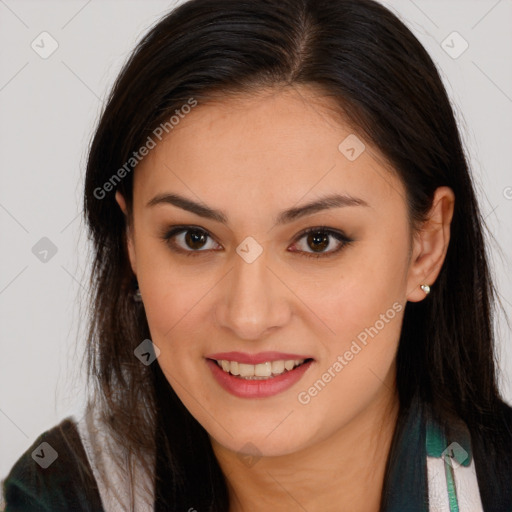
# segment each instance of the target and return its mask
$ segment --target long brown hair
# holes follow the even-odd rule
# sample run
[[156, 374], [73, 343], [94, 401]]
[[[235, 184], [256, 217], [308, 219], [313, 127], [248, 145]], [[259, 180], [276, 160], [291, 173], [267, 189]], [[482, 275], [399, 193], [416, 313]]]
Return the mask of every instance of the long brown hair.
[[[169, 13], [143, 37], [118, 76], [100, 120], [90, 148], [85, 181], [84, 213], [95, 252], [91, 281], [93, 291], [88, 347], [88, 373], [113, 431], [136, 457], [158, 447], [157, 472], [167, 478], [167, 506], [163, 501], [156, 506], [186, 511], [192, 504], [199, 510], [224, 511], [228, 509], [227, 487], [204, 429], [188, 412], [165, 379], [158, 364], [144, 366], [134, 355], [134, 349], [150, 335], [143, 305], [132, 299], [136, 282], [127, 257], [125, 219], [114, 198], [115, 189], [121, 190], [131, 213], [133, 166], [125, 166], [158, 126], [193, 98], [201, 105], [216, 95], [251, 94], [263, 88], [302, 84], [316, 87], [338, 103], [340, 114], [385, 155], [406, 187], [410, 222], [415, 226], [425, 218], [437, 187], [450, 186], [456, 195], [450, 242], [444, 265], [428, 299], [406, 305], [397, 358], [397, 382], [401, 407], [405, 410], [416, 393], [440, 414], [451, 409], [467, 423], [473, 435], [505, 443], [505, 435], [497, 426], [502, 405], [495, 376], [493, 306], [496, 295], [489, 271], [483, 233], [484, 225], [450, 102], [433, 61], [408, 28], [386, 8], [370, 0], [190, 0]], [[504, 487], [504, 470], [496, 468], [496, 489]], [[123, 179], [111, 178], [124, 165]]]

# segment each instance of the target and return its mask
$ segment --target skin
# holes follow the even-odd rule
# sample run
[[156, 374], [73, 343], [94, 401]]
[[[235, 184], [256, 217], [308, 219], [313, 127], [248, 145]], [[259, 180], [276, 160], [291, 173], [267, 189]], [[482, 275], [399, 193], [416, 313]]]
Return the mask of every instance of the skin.
[[[379, 511], [385, 466], [399, 410], [395, 379], [395, 360], [405, 304], [425, 299], [421, 284], [433, 285], [446, 255], [455, 195], [449, 187], [437, 189], [428, 219], [415, 234], [411, 231], [407, 216], [404, 187], [380, 153], [365, 140], [366, 150], [352, 162], [337, 147], [353, 130], [340, 118], [334, 119], [332, 105], [311, 88], [303, 86], [265, 91], [255, 96], [234, 97], [196, 107], [141, 161], [134, 174], [133, 211], [128, 211], [123, 196], [117, 191], [116, 200], [127, 217], [127, 250], [139, 285], [153, 341], [161, 351], [157, 361], [182, 402], [209, 433], [214, 451], [228, 482], [232, 512], [305, 510], [309, 511]], [[273, 350], [312, 356], [315, 361], [298, 383], [278, 395], [257, 400], [234, 397], [217, 384], [205, 362], [206, 354], [233, 350], [254, 353]], [[364, 330], [372, 325], [395, 304], [402, 308], [324, 388], [306, 404], [298, 402], [298, 394], [312, 386]], [[347, 206], [320, 211], [279, 226], [273, 222], [279, 212], [335, 192], [363, 199], [369, 206]], [[173, 192], [223, 211], [229, 220], [227, 226], [168, 204], [145, 206], [155, 195]], [[183, 234], [173, 239], [184, 251], [203, 250], [196, 256], [175, 253], [161, 235], [172, 226], [183, 224], [201, 228], [211, 236], [202, 245], [187, 245]], [[341, 245], [333, 236], [320, 252], [331, 253], [330, 257], [308, 258], [317, 248], [306, 236], [296, 239], [302, 230], [322, 225], [343, 232], [354, 241], [332, 254]], [[256, 239], [264, 252], [249, 264], [235, 250], [248, 235]]]

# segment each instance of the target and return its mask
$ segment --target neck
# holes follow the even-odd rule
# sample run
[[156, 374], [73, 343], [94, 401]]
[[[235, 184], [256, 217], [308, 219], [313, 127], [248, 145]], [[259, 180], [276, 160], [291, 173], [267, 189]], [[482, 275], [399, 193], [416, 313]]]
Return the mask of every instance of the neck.
[[367, 408], [328, 438], [301, 451], [281, 456], [263, 457], [250, 467], [242, 462], [235, 452], [228, 450], [211, 439], [214, 452], [227, 481], [230, 498], [230, 512], [256, 512], [270, 510], [277, 512], [293, 510], [306, 510], [310, 512], [330, 511], [375, 512], [379, 511], [387, 460], [398, 416], [399, 404], [396, 388], [391, 389], [384, 385], [380, 392]]

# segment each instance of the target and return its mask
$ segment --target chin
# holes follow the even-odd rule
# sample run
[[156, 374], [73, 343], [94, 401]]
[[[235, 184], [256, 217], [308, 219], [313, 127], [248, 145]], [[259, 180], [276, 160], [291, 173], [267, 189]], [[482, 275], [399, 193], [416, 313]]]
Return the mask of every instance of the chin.
[[304, 432], [291, 434], [290, 431], [284, 430], [279, 434], [273, 431], [270, 435], [268, 430], [260, 432], [255, 430], [252, 426], [246, 429], [246, 434], [243, 427], [237, 427], [233, 426], [233, 431], [237, 433], [232, 437], [224, 431], [220, 432], [216, 431], [209, 436], [214, 439], [216, 443], [221, 445], [226, 449], [238, 453], [240, 457], [248, 456], [255, 457], [277, 457], [286, 455], [297, 452], [305, 448], [313, 442], [313, 438], [309, 436]]

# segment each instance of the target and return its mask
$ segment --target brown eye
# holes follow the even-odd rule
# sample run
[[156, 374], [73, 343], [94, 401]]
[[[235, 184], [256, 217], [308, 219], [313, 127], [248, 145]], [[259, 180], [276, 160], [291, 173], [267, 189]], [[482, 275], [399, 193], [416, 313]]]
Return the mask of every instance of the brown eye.
[[321, 252], [327, 248], [329, 244], [329, 235], [323, 232], [319, 232], [315, 233], [311, 233], [307, 235], [307, 242], [308, 246], [312, 248], [316, 252]]
[[180, 226], [172, 229], [163, 235], [162, 239], [176, 252], [185, 253], [187, 256], [192, 255], [198, 255], [207, 252], [212, 249], [215, 249], [216, 245], [209, 233], [201, 229], [188, 226]]
[[[293, 252], [298, 252], [307, 257], [328, 257], [342, 250], [347, 245], [354, 241], [343, 234], [343, 233], [323, 227], [310, 228], [298, 235], [294, 247], [299, 247], [298, 251], [294, 250]], [[305, 243], [299, 244], [302, 239], [305, 239]]]
[[189, 248], [197, 250], [202, 248], [206, 242], [207, 236], [204, 232], [201, 232], [197, 230], [188, 230], [185, 235], [184, 240]]

